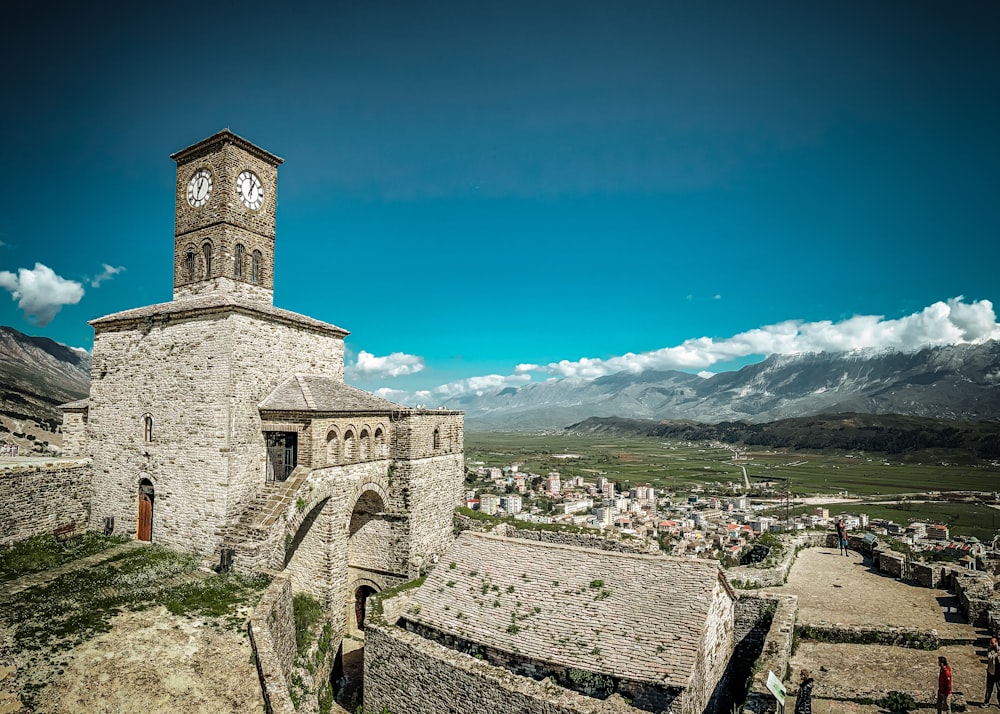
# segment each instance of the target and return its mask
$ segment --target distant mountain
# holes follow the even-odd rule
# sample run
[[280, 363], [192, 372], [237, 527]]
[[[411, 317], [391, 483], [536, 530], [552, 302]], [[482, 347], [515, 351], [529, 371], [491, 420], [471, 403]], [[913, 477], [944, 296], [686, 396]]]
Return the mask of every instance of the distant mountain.
[[709, 424], [687, 421], [663, 421], [594, 417], [566, 428], [565, 433], [578, 435], [643, 436], [698, 442], [717, 441], [734, 444], [814, 450], [833, 449], [910, 455], [919, 458], [921, 452], [934, 460], [970, 463], [1000, 458], [1000, 421], [959, 421], [893, 414], [881, 415], [849, 413], [839, 413], [786, 419], [765, 423], [753, 423], [742, 421]]
[[560, 428], [594, 417], [687, 420], [711, 423], [730, 421], [767, 422], [787, 418], [839, 412], [908, 415], [959, 420], [1000, 419], [1000, 342], [991, 342], [928, 348], [908, 353], [886, 350], [771, 356], [761, 362], [736, 371], [717, 374], [707, 379], [675, 371], [614, 374], [593, 380], [564, 380], [526, 385], [479, 396], [468, 395], [447, 400], [443, 407], [466, 410], [466, 424], [473, 430], [499, 429], [518, 430]]
[[57, 405], [86, 397], [89, 391], [91, 357], [87, 352], [67, 347], [48, 338], [28, 336], [12, 328], [0, 326], [0, 414], [6, 429], [13, 430], [9, 424], [30, 420], [49, 432], [53, 431], [63, 418]]

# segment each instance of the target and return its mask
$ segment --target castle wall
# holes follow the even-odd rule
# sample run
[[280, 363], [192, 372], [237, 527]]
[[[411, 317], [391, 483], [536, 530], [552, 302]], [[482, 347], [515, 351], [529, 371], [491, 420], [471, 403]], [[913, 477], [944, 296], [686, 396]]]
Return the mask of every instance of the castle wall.
[[706, 628], [701, 640], [699, 656], [695, 659], [695, 666], [687, 687], [682, 695], [682, 701], [679, 711], [683, 714], [701, 714], [707, 707], [717, 684], [723, 677], [735, 647], [735, 605], [734, 601], [720, 581], [712, 593], [711, 604], [706, 622]]
[[[454, 510], [462, 501], [464, 478], [464, 414], [455, 412], [406, 414], [395, 426], [393, 452], [397, 460], [393, 475], [393, 489], [405, 489], [406, 507], [411, 516], [410, 539], [410, 558], [417, 568], [432, 562], [454, 541], [453, 526]], [[435, 429], [438, 435], [435, 449]]]
[[[116, 534], [136, 534], [138, 488], [141, 479], [148, 479], [154, 486], [152, 539], [166, 546], [184, 550], [209, 549], [216, 544], [216, 528], [225, 520], [228, 472], [229, 421], [225, 410], [231, 369], [225, 356], [231, 351], [230, 335], [223, 315], [188, 320], [176, 317], [168, 322], [137, 324], [119, 329], [96, 330], [87, 428], [88, 447], [94, 463], [95, 490], [92, 520], [95, 525], [110, 515], [116, 519]], [[153, 417], [152, 441], [144, 441], [144, 414]]]
[[37, 464], [11, 465], [0, 469], [0, 545], [5, 545], [38, 535], [51, 534], [54, 529], [69, 524], [84, 526], [88, 523], [91, 494], [92, 473], [90, 462], [84, 459], [61, 459]]
[[86, 410], [65, 410], [63, 414], [63, 420], [61, 430], [63, 439], [60, 454], [65, 457], [85, 457], [87, 453], [86, 431], [87, 415]]
[[[343, 340], [336, 336], [260, 316], [223, 312], [190, 318], [175, 314], [162, 318], [102, 326], [95, 333], [93, 368], [87, 436], [97, 478], [92, 517], [97, 524], [106, 516], [115, 516], [118, 532], [134, 534], [139, 480], [147, 477], [154, 485], [153, 540], [174, 548], [209, 553], [218, 545], [222, 525], [237, 517], [266, 484], [266, 449], [257, 405], [279, 382], [296, 372], [320, 373], [343, 379]], [[153, 418], [153, 440], [144, 442], [143, 415]]]
[[235, 518], [265, 485], [266, 452], [257, 405], [280, 383], [295, 373], [321, 374], [337, 380], [343, 381], [344, 342], [342, 338], [323, 332], [290, 326], [279, 322], [237, 313], [229, 318], [232, 330], [232, 382], [229, 396], [231, 441], [229, 454], [231, 479], [228, 516]]

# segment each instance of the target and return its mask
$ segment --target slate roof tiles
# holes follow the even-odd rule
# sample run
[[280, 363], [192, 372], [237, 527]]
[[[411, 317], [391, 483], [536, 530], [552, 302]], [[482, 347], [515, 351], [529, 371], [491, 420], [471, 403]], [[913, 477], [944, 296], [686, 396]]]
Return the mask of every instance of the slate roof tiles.
[[619, 678], [665, 686], [686, 687], [694, 666], [721, 571], [711, 562], [608, 552], [465, 532], [461, 535], [414, 595], [414, 602], [404, 615], [408, 620], [500, 651], [563, 666], [610, 674]]

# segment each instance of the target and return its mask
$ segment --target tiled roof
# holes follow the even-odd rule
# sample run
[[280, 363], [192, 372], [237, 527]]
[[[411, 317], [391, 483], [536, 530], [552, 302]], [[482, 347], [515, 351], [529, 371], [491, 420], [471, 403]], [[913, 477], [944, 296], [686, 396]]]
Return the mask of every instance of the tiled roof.
[[150, 318], [170, 319], [171, 316], [184, 316], [225, 312], [239, 312], [245, 314], [261, 316], [338, 335], [342, 337], [350, 333], [339, 327], [309, 317], [275, 307], [267, 303], [248, 299], [236, 293], [211, 292], [203, 294], [188, 296], [168, 302], [128, 310], [112, 314], [90, 321], [95, 328], [108, 326], [120, 322]]
[[65, 403], [58, 406], [59, 409], [67, 410], [74, 409], [85, 409], [89, 408], [89, 398], [82, 399]]
[[687, 686], [696, 658], [721, 570], [712, 562], [600, 551], [464, 532], [417, 591], [404, 617], [412, 622], [504, 652], [553, 664], [609, 674], [618, 678], [664, 686]]
[[283, 411], [336, 412], [376, 412], [409, 411], [409, 409], [329, 377], [314, 375], [297, 374], [278, 385], [259, 405], [260, 410]]

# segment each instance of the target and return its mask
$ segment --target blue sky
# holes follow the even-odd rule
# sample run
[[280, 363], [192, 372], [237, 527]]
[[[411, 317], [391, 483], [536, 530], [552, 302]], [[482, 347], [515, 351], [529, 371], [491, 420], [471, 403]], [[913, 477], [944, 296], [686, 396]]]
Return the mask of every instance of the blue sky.
[[401, 401], [431, 403], [470, 389], [643, 368], [721, 371], [776, 352], [935, 344], [1000, 336], [995, 313], [1000, 259], [1000, 4], [989, 2], [774, 3], [770, 2], [371, 2], [194, 4], [59, 4], [25, 3], [6, 19], [0, 51], [5, 70], [4, 109], [0, 114], [0, 323], [86, 349], [92, 346], [90, 318], [171, 298], [174, 166], [168, 155], [226, 127], [286, 160], [279, 170], [275, 305], [348, 328], [348, 381]]

